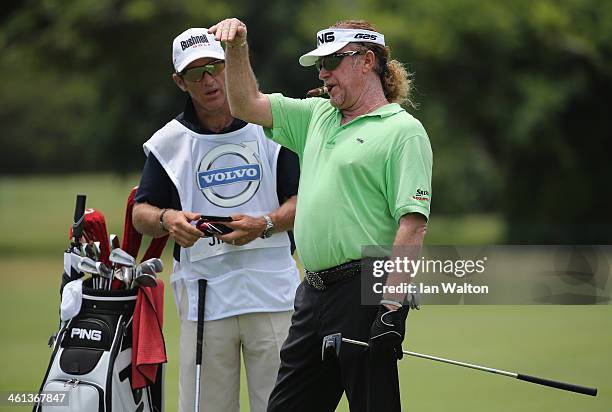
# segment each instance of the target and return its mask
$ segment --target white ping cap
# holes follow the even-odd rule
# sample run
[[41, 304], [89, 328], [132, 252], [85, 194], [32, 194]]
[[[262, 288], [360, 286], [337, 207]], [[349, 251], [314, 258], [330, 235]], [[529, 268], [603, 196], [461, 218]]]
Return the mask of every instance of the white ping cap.
[[385, 47], [384, 36], [380, 33], [373, 31], [361, 29], [350, 29], [330, 28], [321, 30], [317, 34], [317, 48], [310, 52], [301, 56], [299, 60], [300, 65], [305, 66], [311, 66], [315, 64], [319, 57], [329, 55], [334, 53], [341, 49], [351, 42], [366, 42], [375, 43]]

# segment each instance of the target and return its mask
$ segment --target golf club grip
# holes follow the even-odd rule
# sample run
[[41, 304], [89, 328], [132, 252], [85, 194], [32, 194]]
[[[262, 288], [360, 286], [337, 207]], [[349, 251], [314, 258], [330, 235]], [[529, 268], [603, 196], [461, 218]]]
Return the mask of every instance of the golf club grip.
[[573, 384], [556, 381], [537, 377], [523, 374], [517, 374], [517, 379], [533, 383], [565, 390], [592, 396], [597, 396], [597, 389]]
[[198, 279], [198, 307], [197, 334], [196, 357], [196, 365], [201, 365], [202, 361], [203, 333], [204, 325], [205, 301], [206, 290], [207, 284], [207, 280], [203, 279]]
[[75, 206], [73, 226], [73, 238], [77, 241], [82, 236], [84, 224], [84, 217], [86, 201], [86, 194], [77, 194], [76, 202]]

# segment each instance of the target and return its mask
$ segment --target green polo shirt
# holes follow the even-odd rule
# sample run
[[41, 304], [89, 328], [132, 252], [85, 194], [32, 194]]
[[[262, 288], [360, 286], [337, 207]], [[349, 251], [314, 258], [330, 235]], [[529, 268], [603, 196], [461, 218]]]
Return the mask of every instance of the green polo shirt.
[[404, 214], [416, 212], [429, 217], [431, 192], [432, 152], [428, 137], [421, 123], [396, 104], [388, 104], [375, 111], [359, 117], [344, 125], [340, 125], [341, 113], [324, 98], [293, 99], [277, 94], [268, 95], [271, 105], [274, 128], [265, 130], [267, 136], [298, 154], [301, 166], [298, 198], [294, 229], [297, 250], [305, 268], [315, 272], [361, 258], [361, 247], [369, 245], [392, 245], [399, 225], [399, 220]]

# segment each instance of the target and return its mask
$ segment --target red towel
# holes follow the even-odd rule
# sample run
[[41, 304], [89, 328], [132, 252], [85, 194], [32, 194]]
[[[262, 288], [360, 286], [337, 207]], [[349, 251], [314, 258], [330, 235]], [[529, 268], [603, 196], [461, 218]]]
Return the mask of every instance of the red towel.
[[157, 279], [158, 286], [153, 288], [149, 287], [139, 288], [132, 323], [132, 336], [133, 340], [132, 355], [132, 389], [138, 389], [153, 384], [155, 380], [159, 366], [167, 361], [165, 346], [162, 329], [163, 325], [163, 306], [164, 284], [162, 280]]

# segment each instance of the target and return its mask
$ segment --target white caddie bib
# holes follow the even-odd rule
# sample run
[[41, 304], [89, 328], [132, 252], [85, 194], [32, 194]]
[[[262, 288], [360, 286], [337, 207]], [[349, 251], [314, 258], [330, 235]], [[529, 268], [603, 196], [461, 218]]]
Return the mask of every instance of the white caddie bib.
[[[153, 153], [165, 170], [177, 189], [183, 210], [214, 216], [227, 216], [238, 213], [256, 216], [267, 214], [279, 207], [276, 188], [276, 164], [280, 146], [266, 138], [261, 127], [251, 124], [230, 133], [211, 135], [198, 134], [184, 126], [178, 120], [173, 120], [157, 132], [144, 144], [145, 154]], [[181, 279], [187, 287], [187, 295], [189, 299], [189, 318], [195, 320], [197, 315], [197, 279], [206, 278], [208, 283], [205, 320], [211, 320], [248, 312], [290, 310], [299, 278], [299, 274], [290, 253], [290, 243], [286, 231], [264, 239], [257, 239], [243, 246], [234, 246], [212, 238], [199, 239], [191, 248], [181, 248], [181, 260], [175, 264], [175, 271], [172, 276], [173, 284]], [[180, 299], [180, 293], [175, 293], [175, 298]]]

